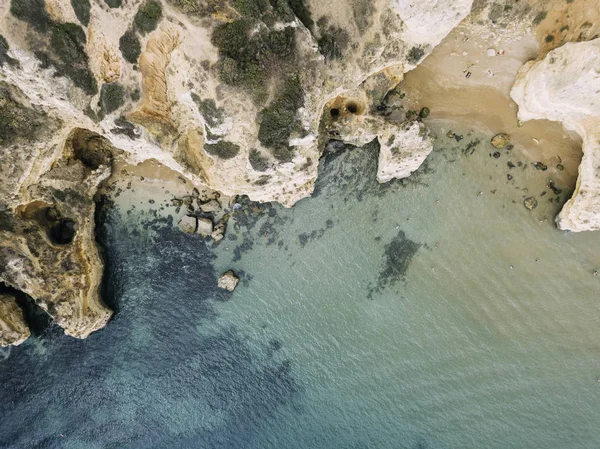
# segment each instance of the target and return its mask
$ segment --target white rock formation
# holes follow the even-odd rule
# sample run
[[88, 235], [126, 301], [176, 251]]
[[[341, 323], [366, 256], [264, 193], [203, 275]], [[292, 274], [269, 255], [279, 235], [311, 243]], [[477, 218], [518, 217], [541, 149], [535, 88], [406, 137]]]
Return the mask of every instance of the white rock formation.
[[235, 274], [233, 271], [229, 270], [221, 275], [218, 280], [218, 287], [227, 291], [231, 292], [235, 289], [239, 282], [239, 278]]
[[[6, 0], [0, 3], [0, 242], [1, 281], [28, 294], [71, 336], [83, 338], [106, 324], [112, 313], [101, 301], [99, 288], [103, 269], [94, 237], [95, 192], [112, 171], [113, 157], [130, 164], [153, 160], [181, 174], [197, 186], [217, 190], [227, 196], [246, 194], [254, 201], [277, 201], [287, 206], [312, 193], [324, 144], [331, 138], [362, 144], [379, 137], [383, 153], [380, 181], [408, 175], [427, 154], [426, 141], [409, 149], [418, 133], [407, 116], [401, 105], [386, 101], [386, 96], [470, 11], [472, 0], [334, 0], [270, 1], [154, 0], [126, 1], [118, 8], [99, 1], [77, 3], [64, 0]], [[223, 238], [228, 218], [225, 214], [212, 225], [202, 222], [201, 231], [218, 242]], [[196, 218], [184, 218], [181, 225], [188, 233], [199, 228]]]
[[[118, 52], [124, 31], [134, 28], [133, 19], [140, 6], [140, 2], [125, 2], [122, 7], [112, 9], [91, 1], [90, 24], [84, 29], [89, 68], [99, 87], [108, 82], [122, 84], [125, 93], [141, 89], [141, 100], [126, 99], [114, 112], [100, 113], [98, 122], [82, 111], [100, 112], [96, 95], [89, 103], [66, 77], [54, 82], [51, 69], [44, 72], [32, 54], [38, 48], [29, 44], [32, 40], [49, 38], [32, 27], [23, 28], [26, 12], [15, 18], [6, 7], [0, 21], [0, 28], [20, 66], [0, 68], [9, 82], [19, 86], [33, 103], [53, 109], [65, 119], [65, 126], [90, 129], [108, 138], [112, 144], [126, 152], [132, 163], [155, 159], [199, 184], [203, 183], [227, 195], [247, 194], [254, 201], [277, 201], [289, 206], [312, 192], [323, 140], [318, 138], [324, 106], [351, 91], [362, 91], [361, 114], [372, 117], [371, 111], [380, 99], [364, 88], [373, 78], [387, 80], [382, 92], [401, 82], [404, 73], [416, 66], [470, 11], [472, 0], [452, 0], [417, 2], [410, 0], [337, 1], [305, 0], [301, 11], [288, 9], [279, 12], [267, 5], [267, 10], [253, 13], [235, 10], [236, 3], [199, 1], [197, 8], [179, 0], [161, 1], [163, 13], [154, 32], [137, 32], [142, 50], [135, 67]], [[248, 73], [236, 72], [233, 52], [215, 38], [215, 30], [240, 23], [240, 19], [252, 21], [255, 31], [244, 37], [240, 46], [255, 45], [264, 55], [261, 83], [248, 89]], [[302, 101], [280, 108], [274, 107], [290, 74], [295, 75], [302, 92]], [[70, 2], [45, 1], [52, 20], [76, 22]], [[120, 114], [136, 124], [137, 140], [115, 132], [115, 120]], [[281, 158], [282, 149], [263, 135], [294, 122], [291, 132], [274, 131], [288, 145], [289, 155]], [[218, 144], [240, 148], [233, 157], [219, 157]], [[251, 163], [251, 150], [263, 160], [264, 169], [256, 170]], [[289, 47], [263, 49], [277, 39]], [[11, 32], [19, 26], [24, 30], [19, 33]], [[270, 117], [273, 127], [264, 124]]]
[[212, 234], [213, 230], [213, 225], [212, 220], [211, 220], [207, 218], [198, 218], [197, 222], [198, 226], [196, 232], [201, 235], [204, 236], [208, 236]]
[[600, 38], [586, 42], [570, 43], [549, 52], [543, 60], [527, 62], [519, 72], [510, 95], [519, 106], [518, 116], [520, 120], [545, 119], [562, 122], [565, 128], [576, 132], [583, 138], [583, 156], [579, 170], [579, 175], [575, 191], [572, 197], [564, 206], [556, 220], [560, 229], [575, 231], [600, 230]]
[[394, 138], [390, 145], [381, 145], [379, 156], [377, 178], [379, 182], [386, 182], [396, 178], [397, 179], [408, 177], [411, 173], [418, 169], [433, 149], [433, 139], [430, 135], [426, 126], [419, 122], [413, 122], [407, 129], [393, 135]]

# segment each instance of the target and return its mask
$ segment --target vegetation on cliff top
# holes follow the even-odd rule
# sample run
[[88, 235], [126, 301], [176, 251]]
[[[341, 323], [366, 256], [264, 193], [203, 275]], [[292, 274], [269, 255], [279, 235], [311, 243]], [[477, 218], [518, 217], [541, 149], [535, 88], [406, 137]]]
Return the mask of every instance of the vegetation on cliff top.
[[76, 86], [80, 88], [89, 95], [94, 95], [97, 91], [96, 81], [88, 66], [88, 57], [85, 51], [86, 37], [84, 30], [79, 25], [72, 23], [59, 23], [52, 20], [46, 11], [44, 5], [44, 0], [11, 0], [11, 12], [15, 17], [28, 23], [39, 34], [41, 39], [36, 43], [36, 56], [41, 59], [44, 65], [51, 65], [55, 67], [57, 74], [70, 78]]

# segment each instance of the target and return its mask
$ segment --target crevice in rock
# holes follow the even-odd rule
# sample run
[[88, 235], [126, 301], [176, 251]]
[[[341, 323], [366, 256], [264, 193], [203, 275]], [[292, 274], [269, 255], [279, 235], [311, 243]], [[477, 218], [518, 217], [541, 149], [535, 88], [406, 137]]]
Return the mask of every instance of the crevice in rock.
[[79, 160], [88, 168], [92, 170], [96, 170], [102, 165], [112, 168], [113, 154], [114, 148], [107, 139], [98, 134], [88, 130], [80, 128], [75, 128], [71, 133], [67, 141], [67, 145], [71, 147], [75, 158]]

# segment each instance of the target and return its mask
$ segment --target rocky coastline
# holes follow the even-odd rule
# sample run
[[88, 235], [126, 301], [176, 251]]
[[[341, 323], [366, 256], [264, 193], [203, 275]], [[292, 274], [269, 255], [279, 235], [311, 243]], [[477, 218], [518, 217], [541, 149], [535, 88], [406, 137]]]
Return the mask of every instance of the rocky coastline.
[[[479, 34], [484, 30], [537, 39], [538, 57], [505, 77], [517, 77], [510, 94], [517, 104], [519, 121], [546, 119], [559, 122], [582, 137], [584, 154], [574, 195], [557, 218], [559, 228], [576, 231], [600, 229], [598, 147], [600, 39], [596, 38], [598, 9], [586, 4], [569, 7], [528, 0], [512, 8], [489, 1], [456, 0], [414, 2], [406, 0], [355, 0], [345, 3], [316, 1], [176, 0], [129, 2], [38, 0], [9, 0], [0, 9], [0, 282], [31, 297], [70, 337], [85, 338], [108, 323], [112, 313], [99, 296], [104, 263], [95, 238], [95, 198], [109, 179], [128, 179], [127, 168], [153, 163], [195, 186], [190, 195], [173, 198], [182, 231], [199, 234], [219, 244], [225, 234], [233, 198], [241, 194], [256, 202], [278, 202], [289, 207], [313, 192], [319, 161], [329, 141], [361, 146], [377, 139], [379, 146], [378, 182], [408, 177], [421, 166], [433, 148], [433, 138], [427, 126], [431, 105], [412, 106], [416, 101], [402, 85], [406, 73], [416, 69], [458, 26]], [[0, 345], [19, 345], [30, 335], [22, 313], [11, 294], [0, 296]], [[550, 19], [568, 29], [550, 31]], [[470, 80], [473, 69], [468, 65], [460, 79]], [[238, 283], [230, 280], [223, 287], [231, 291]]]

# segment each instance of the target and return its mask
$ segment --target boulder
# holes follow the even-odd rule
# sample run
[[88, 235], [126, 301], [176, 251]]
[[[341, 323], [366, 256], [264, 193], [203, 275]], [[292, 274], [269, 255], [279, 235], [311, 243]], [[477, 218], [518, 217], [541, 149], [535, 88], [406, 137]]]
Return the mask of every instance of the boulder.
[[538, 203], [536, 199], [533, 197], [527, 197], [524, 201], [523, 203], [525, 207], [529, 210], [532, 210], [537, 207]]
[[3, 294], [0, 297], [0, 346], [18, 345], [25, 341], [30, 335], [30, 331], [28, 326], [24, 320], [23, 312], [16, 302], [15, 296]]
[[239, 279], [231, 269], [220, 276], [218, 282], [218, 287], [226, 290], [230, 292], [234, 291], [239, 282]]
[[491, 143], [494, 148], [501, 149], [505, 148], [509, 145], [510, 141], [510, 137], [509, 135], [504, 133], [501, 133], [496, 135], [491, 139]]
[[213, 225], [212, 220], [211, 220], [207, 218], [198, 218], [197, 221], [197, 228], [196, 232], [201, 235], [204, 236], [208, 236], [212, 234], [213, 230]]
[[178, 225], [180, 229], [181, 230], [186, 233], [194, 233], [196, 230], [197, 225], [197, 221], [195, 217], [189, 216], [185, 216], [183, 217], [182, 217], [178, 224]]
[[208, 213], [213, 213], [218, 211], [222, 208], [221, 207], [218, 201], [214, 199], [202, 204], [201, 203], [199, 207], [203, 212]]

